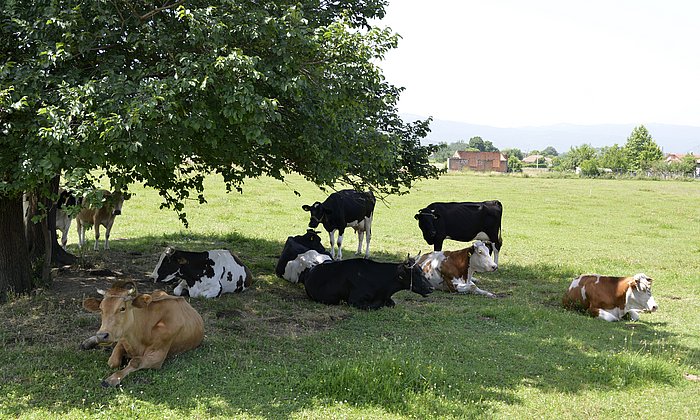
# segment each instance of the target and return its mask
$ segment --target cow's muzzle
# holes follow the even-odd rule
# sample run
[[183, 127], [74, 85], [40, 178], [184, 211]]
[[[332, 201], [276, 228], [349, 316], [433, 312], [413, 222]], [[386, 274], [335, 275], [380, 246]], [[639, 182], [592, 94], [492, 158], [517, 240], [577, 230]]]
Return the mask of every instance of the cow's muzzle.
[[98, 331], [95, 336], [97, 338], [98, 342], [107, 342], [111, 341], [110, 338], [110, 334], [107, 332]]
[[114, 210], [112, 214], [115, 216], [120, 215], [121, 215], [121, 210]]

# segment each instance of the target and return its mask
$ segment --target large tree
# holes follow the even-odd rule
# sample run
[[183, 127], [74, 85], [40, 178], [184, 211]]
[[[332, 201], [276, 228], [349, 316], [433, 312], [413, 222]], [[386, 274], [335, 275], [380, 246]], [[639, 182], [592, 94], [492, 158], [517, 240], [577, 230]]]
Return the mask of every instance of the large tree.
[[583, 144], [579, 146], [572, 146], [565, 154], [560, 156], [556, 159], [557, 163], [556, 168], [563, 170], [574, 170], [578, 167], [580, 167], [583, 162], [587, 160], [593, 160], [596, 156], [596, 151], [590, 144]]
[[24, 250], [13, 228], [19, 222], [22, 192], [32, 191], [44, 198], [55, 198], [58, 175], [77, 188], [95, 184], [90, 174], [104, 174], [115, 189], [139, 182], [159, 190], [164, 206], [176, 210], [185, 224], [184, 202], [192, 192], [204, 202], [203, 178], [209, 172], [222, 174], [227, 190], [242, 190], [246, 178], [267, 175], [281, 180], [293, 171], [323, 187], [341, 182], [385, 194], [405, 193], [417, 179], [439, 175], [427, 158], [436, 148], [419, 145], [427, 133], [429, 120], [405, 124], [398, 116], [396, 105], [401, 90], [387, 82], [376, 63], [398, 42], [395, 33], [369, 24], [384, 15], [385, 0], [238, 0], [234, 1], [134, 0], [86, 1], [54, 0], [3, 0], [0, 9], [1, 41], [0, 57], [0, 214], [0, 294], [9, 288], [22, 293], [27, 269], [12, 265]]
[[601, 148], [599, 163], [601, 167], [610, 169], [614, 172], [619, 173], [625, 173], [628, 169], [627, 155], [624, 148], [614, 144], [613, 146]]
[[654, 141], [644, 124], [634, 128], [625, 145], [625, 152], [630, 169], [635, 170], [645, 170], [650, 168], [654, 162], [661, 160], [664, 156], [660, 148]]

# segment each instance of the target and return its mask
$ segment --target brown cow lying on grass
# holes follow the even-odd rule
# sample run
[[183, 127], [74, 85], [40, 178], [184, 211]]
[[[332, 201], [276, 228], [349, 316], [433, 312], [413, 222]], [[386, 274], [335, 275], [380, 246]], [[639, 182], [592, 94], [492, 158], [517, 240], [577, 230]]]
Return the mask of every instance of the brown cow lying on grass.
[[203, 320], [196, 310], [183, 298], [169, 295], [161, 290], [155, 291], [151, 294], [138, 294], [134, 283], [118, 281], [107, 291], [98, 289], [98, 293], [104, 296], [102, 300], [87, 297], [82, 304], [88, 311], [101, 313], [101, 325], [97, 334], [81, 343], [81, 348], [88, 349], [103, 343], [115, 343], [114, 348], [107, 364], [112, 368], [118, 368], [121, 364], [124, 356], [130, 359], [126, 367], [114, 373], [102, 382], [102, 386], [117, 386], [130, 373], [139, 369], [160, 368], [167, 357], [196, 348], [203, 341], [204, 331]]
[[632, 321], [640, 320], [639, 313], [646, 311], [655, 312], [658, 306], [651, 292], [652, 279], [644, 274], [640, 273], [630, 277], [617, 277], [594, 274], [582, 275], [572, 281], [562, 301], [564, 307], [568, 309], [577, 309], [588, 312], [591, 316], [610, 321], [620, 321], [627, 313]]

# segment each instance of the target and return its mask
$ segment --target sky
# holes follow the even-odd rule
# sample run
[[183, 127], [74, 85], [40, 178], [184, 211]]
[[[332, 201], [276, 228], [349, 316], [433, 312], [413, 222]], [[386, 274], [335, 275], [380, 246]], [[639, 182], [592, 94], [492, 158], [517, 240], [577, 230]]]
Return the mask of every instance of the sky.
[[386, 16], [378, 24], [389, 27], [402, 37], [397, 49], [390, 51], [379, 65], [390, 83], [405, 88], [399, 103], [399, 112], [438, 119], [501, 127], [538, 126], [563, 123], [588, 125], [601, 124], [670, 124], [700, 126], [700, 0], [390, 0]]

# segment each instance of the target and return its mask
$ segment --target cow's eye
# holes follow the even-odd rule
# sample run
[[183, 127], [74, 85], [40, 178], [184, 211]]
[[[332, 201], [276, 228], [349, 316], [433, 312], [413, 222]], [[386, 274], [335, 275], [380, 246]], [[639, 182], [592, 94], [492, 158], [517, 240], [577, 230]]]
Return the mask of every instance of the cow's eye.
[[120, 312], [124, 312], [126, 310], [125, 306], [123, 306], [120, 308]]

